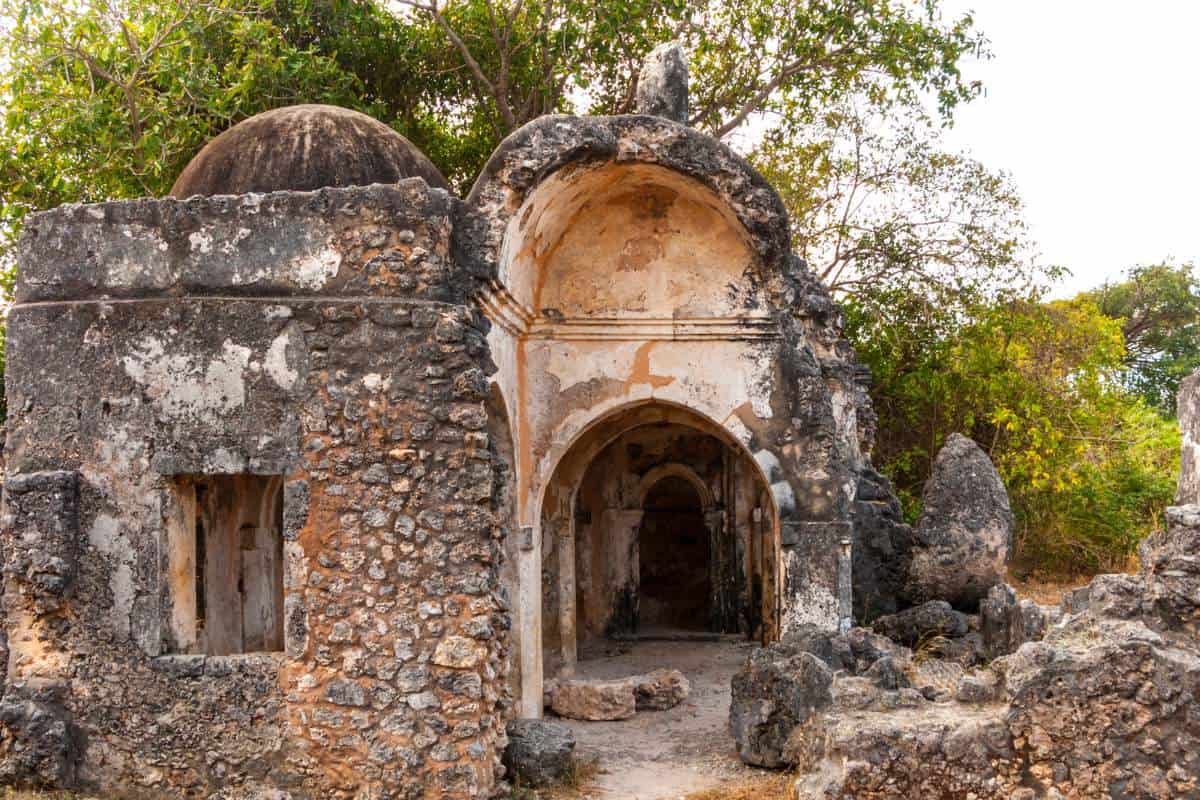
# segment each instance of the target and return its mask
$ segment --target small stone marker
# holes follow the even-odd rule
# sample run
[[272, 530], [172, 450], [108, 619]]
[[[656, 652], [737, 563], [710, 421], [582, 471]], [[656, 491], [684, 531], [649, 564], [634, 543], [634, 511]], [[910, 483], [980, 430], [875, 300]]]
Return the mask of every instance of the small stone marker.
[[688, 63], [682, 48], [677, 42], [669, 42], [658, 46], [647, 55], [639, 75], [636, 93], [636, 110], [638, 114], [663, 117], [687, 125], [688, 115]]

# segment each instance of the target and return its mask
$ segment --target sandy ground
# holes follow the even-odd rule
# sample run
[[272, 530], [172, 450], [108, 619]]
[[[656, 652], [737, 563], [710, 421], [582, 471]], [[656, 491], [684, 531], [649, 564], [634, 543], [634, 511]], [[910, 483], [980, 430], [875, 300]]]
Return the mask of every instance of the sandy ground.
[[740, 763], [727, 727], [730, 698], [730, 680], [753, 645], [743, 642], [656, 642], [608, 643], [601, 652], [582, 651], [576, 677], [616, 679], [660, 668], [680, 669], [692, 685], [689, 698], [675, 708], [665, 711], [641, 711], [631, 720], [616, 722], [560, 721], [571, 727], [577, 738], [576, 753], [582, 758], [598, 758], [600, 773], [584, 792], [585, 797], [609, 800], [662, 800], [753, 778], [764, 774]]

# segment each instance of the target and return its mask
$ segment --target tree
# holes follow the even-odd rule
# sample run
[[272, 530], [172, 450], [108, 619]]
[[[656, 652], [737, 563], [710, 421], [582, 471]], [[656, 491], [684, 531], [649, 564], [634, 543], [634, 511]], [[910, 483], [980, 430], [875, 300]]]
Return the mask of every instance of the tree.
[[327, 56], [290, 45], [279, 37], [268, 15], [268, 0], [138, 0], [77, 3], [72, 0], [0, 0], [0, 17], [13, 25], [0, 56], [5, 68], [0, 84], [0, 130], [4, 143], [0, 151], [0, 232], [10, 244], [25, 213], [69, 202], [164, 194], [182, 167], [206, 140], [233, 122], [267, 107], [305, 100], [355, 104], [356, 81]]
[[1085, 295], [1068, 301], [1039, 302], [1037, 295], [974, 307], [969, 314], [925, 304], [922, 299], [898, 290], [893, 297], [897, 313], [883, 317], [853, 299], [847, 306], [851, 335], [875, 379], [872, 392], [879, 416], [876, 459], [895, 481], [911, 518], [919, 512], [919, 497], [937, 452], [950, 432], [960, 432], [973, 438], [988, 452], [1006, 483], [1017, 519], [1018, 564], [1022, 569], [1069, 575], [1123, 567], [1141, 538], [1157, 526], [1161, 509], [1171, 501], [1178, 469], [1179, 429], [1124, 386], [1126, 349], [1120, 322], [1105, 315]]
[[412, 139], [464, 190], [501, 138], [539, 114], [570, 110], [618, 113], [631, 110], [639, 61], [655, 43], [681, 37], [692, 51], [696, 124], [724, 136], [755, 114], [797, 114], [848, 91], [866, 92], [879, 101], [908, 99], [932, 90], [947, 113], [979, 88], [961, 79], [956, 61], [982, 44], [968, 16], [945, 25], [933, 0], [918, 6], [874, 0], [825, 0], [805, 4], [690, 2], [683, 0], [538, 0], [396, 0], [412, 12], [397, 16], [375, 0], [0, 0], [0, 17], [13, 29], [0, 54], [5, 135], [15, 138], [0, 179], [21, 208], [43, 208], [62, 202], [160, 193], [207, 137], [245, 117], [270, 107], [301, 101], [335, 102], [374, 114]]
[[779, 190], [793, 221], [793, 247], [836, 294], [870, 304], [877, 315], [895, 314], [898, 292], [934, 307], [966, 309], [1007, 295], [1024, 296], [1055, 278], [1058, 271], [1040, 265], [1032, 255], [1018, 192], [1006, 175], [992, 172], [974, 159], [942, 149], [939, 126], [919, 109], [909, 107], [880, 110], [850, 100], [817, 115], [810, 123], [770, 132], [752, 158]]
[[1125, 280], [1107, 283], [1087, 294], [1106, 316], [1120, 321], [1127, 346], [1125, 379], [1128, 386], [1165, 415], [1173, 419], [1180, 381], [1200, 366], [1200, 286], [1191, 264], [1176, 265], [1166, 263], [1132, 268]]
[[562, 0], [492, 2], [488, 0], [397, 0], [435, 23], [458, 53], [474, 79], [478, 107], [493, 107], [504, 134], [535, 117], [558, 108], [571, 85], [589, 95], [592, 113], [627, 113], [632, 111], [640, 59], [655, 44], [668, 38], [679, 39], [690, 54], [693, 108], [690, 124], [723, 138], [753, 117], [772, 114], [786, 118], [821, 107], [828, 101], [859, 92], [877, 102], [917, 102], [923, 93], [933, 92], [943, 113], [976, 95], [979, 85], [963, 80], [957, 63], [968, 52], [980, 52], [983, 43], [969, 14], [948, 24], [942, 21], [937, 0], [914, 4], [874, 0], [823, 0], [785, 4], [763, 0], [688, 3], [681, 0], [662, 0], [577, 2]]
[[[188, 160], [215, 134], [262, 110], [298, 102], [329, 102], [361, 110], [390, 124], [424, 151], [464, 193], [502, 137], [539, 114], [572, 110], [619, 114], [632, 110], [640, 59], [658, 42], [677, 37], [691, 50], [694, 124], [723, 137], [752, 119], [789, 131], [810, 123], [824, 106], [852, 95], [876, 109], [914, 108], [931, 92], [945, 115], [980, 88], [962, 78], [957, 65], [962, 56], [984, 46], [968, 15], [945, 23], [935, 0], [914, 4], [882, 0], [818, 0], [803, 4], [669, 0], [397, 0], [388, 7], [377, 0], [0, 0], [0, 26], [10, 31], [0, 44], [0, 269], [11, 282], [12, 247], [26, 213], [66, 203], [164, 194]], [[390, 13], [396, 2], [409, 8], [409, 14]]]

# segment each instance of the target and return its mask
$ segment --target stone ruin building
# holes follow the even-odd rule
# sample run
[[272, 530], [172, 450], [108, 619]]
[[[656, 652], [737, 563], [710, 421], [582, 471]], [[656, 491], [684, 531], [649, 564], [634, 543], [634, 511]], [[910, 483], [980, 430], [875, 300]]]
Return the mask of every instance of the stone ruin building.
[[19, 274], [9, 321], [3, 537], [7, 677], [0, 709], [3, 783], [81, 788], [133, 797], [192, 796], [324, 798], [488, 797], [501, 786], [505, 720], [541, 716], [543, 681], [572, 673], [581, 644], [652, 629], [702, 629], [769, 643], [797, 629], [847, 630], [855, 619], [897, 609], [896, 548], [906, 546], [889, 488], [868, 464], [874, 425], [862, 371], [841, 334], [838, 307], [790, 248], [788, 215], [772, 186], [730, 148], [686, 125], [686, 66], [670, 47], [647, 63], [636, 116], [539, 118], [506, 138], [464, 199], [412, 145], [381, 123], [346, 109], [304, 105], [261, 114], [218, 136], [193, 159], [167, 198], [65, 206], [30, 218], [19, 249]]

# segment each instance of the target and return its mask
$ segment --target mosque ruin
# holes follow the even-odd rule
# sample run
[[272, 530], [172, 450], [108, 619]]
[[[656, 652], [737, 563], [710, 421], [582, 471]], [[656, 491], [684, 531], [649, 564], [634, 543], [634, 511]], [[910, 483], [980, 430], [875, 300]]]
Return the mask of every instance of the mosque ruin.
[[541, 716], [544, 680], [571, 674], [582, 643], [656, 630], [715, 631], [767, 643], [803, 626], [842, 631], [866, 611], [895, 611], [885, 519], [865, 513], [881, 499], [867, 458], [874, 431], [865, 375], [841, 333], [838, 307], [790, 248], [787, 212], [764, 178], [722, 143], [686, 126], [686, 88], [669, 51], [644, 77], [638, 116], [539, 118], [505, 139], [463, 200], [411, 144], [382, 124], [347, 109], [303, 105], [260, 114], [218, 137], [196, 156], [167, 198], [65, 206], [33, 217], [26, 226], [8, 334], [4, 600], [8, 674], [0, 717], [8, 733], [0, 780], [144, 796], [355, 798], [489, 797], [498, 785], [506, 719]]

